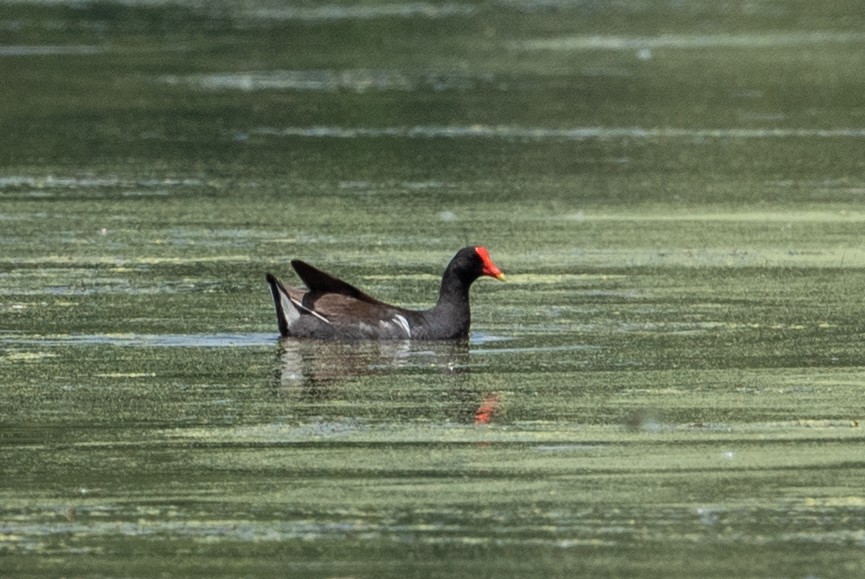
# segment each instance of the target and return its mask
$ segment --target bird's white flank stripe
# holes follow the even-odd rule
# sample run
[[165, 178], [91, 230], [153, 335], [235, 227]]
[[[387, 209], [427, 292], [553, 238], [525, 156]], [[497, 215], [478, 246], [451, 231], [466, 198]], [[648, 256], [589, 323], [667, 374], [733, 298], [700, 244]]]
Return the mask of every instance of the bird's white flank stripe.
[[403, 316], [399, 314], [396, 314], [393, 321], [399, 325], [403, 328], [408, 338], [411, 338], [411, 330], [407, 319]]

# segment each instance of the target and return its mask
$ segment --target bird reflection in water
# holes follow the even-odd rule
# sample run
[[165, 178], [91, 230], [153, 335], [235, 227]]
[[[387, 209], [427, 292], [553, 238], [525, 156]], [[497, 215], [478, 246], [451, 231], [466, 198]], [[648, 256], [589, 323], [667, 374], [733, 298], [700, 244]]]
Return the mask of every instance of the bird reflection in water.
[[[489, 425], [500, 412], [501, 401], [498, 393], [478, 392], [470, 383], [470, 355], [468, 342], [376, 341], [349, 341], [282, 338], [279, 343], [279, 370], [274, 385], [276, 392], [281, 396], [295, 399], [297, 411], [303, 413], [305, 406], [310, 413], [321, 414], [323, 403], [335, 403], [346, 397], [353, 397], [351, 387], [362, 378], [374, 376], [390, 377], [381, 388], [392, 387], [394, 375], [438, 375], [448, 418], [459, 422]], [[417, 404], [403, 410], [417, 414], [416, 418], [427, 418], [429, 410], [419, 399]], [[342, 413], [349, 409], [343, 404], [339, 404]], [[356, 396], [363, 397], [363, 391], [355, 391]]]

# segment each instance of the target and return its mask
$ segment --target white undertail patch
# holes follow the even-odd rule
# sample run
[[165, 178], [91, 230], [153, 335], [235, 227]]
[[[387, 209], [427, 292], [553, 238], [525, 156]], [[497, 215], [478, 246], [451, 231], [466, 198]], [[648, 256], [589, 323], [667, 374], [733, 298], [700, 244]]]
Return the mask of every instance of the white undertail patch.
[[287, 326], [290, 328], [297, 323], [301, 316], [302, 311], [310, 314], [326, 323], [330, 324], [329, 320], [320, 314], [304, 306], [298, 301], [293, 299], [285, 293], [281, 291], [279, 292], [282, 309]]
[[290, 328], [297, 322], [300, 317], [300, 311], [296, 306], [294, 301], [280, 289], [279, 294], [281, 308], [287, 325]]

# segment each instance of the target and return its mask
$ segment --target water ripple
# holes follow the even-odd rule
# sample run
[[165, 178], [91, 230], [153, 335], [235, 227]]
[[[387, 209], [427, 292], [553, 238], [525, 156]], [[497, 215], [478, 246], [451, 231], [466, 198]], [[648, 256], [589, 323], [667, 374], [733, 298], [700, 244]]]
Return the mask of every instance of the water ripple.
[[859, 32], [831, 31], [792, 31], [788, 32], [772, 32], [756, 34], [711, 34], [707, 35], [687, 34], [664, 34], [656, 36], [584, 35], [578, 35], [530, 40], [515, 43], [513, 47], [528, 50], [561, 50], [565, 51], [598, 50], [683, 49], [726, 48], [778, 48], [827, 44], [844, 44], [865, 42], [865, 33]]
[[157, 189], [189, 187], [198, 187], [205, 184], [201, 179], [193, 178], [126, 178], [112, 175], [94, 176], [19, 175], [18, 175], [0, 175], [0, 191], [11, 190], [15, 191], [26, 190], [49, 191], [86, 190], [98, 190], [137, 189], [132, 193], [141, 194], [137, 190], [142, 188], [150, 190]]
[[440, 72], [408, 73], [394, 70], [378, 69], [347, 69], [343, 70], [285, 70], [228, 72], [186, 75], [165, 75], [158, 78], [159, 82], [174, 85], [191, 85], [207, 90], [240, 90], [249, 92], [263, 90], [282, 90], [320, 92], [339, 92], [348, 91], [360, 93], [371, 91], [410, 91], [422, 89], [437, 92], [452, 90], [469, 90], [477, 87], [479, 83], [490, 83], [494, 78], [489, 74], [478, 75]]
[[70, 55], [93, 55], [103, 52], [102, 48], [90, 45], [2, 45], [0, 48], [0, 57], [39, 56]]
[[9, 345], [29, 345], [52, 346], [72, 345], [83, 346], [104, 345], [130, 347], [190, 347], [197, 348], [214, 347], [218, 348], [231, 347], [249, 347], [272, 346], [277, 342], [278, 335], [269, 333], [235, 334], [226, 333], [204, 334], [93, 334], [57, 335], [44, 337], [7, 335], [0, 337], [0, 342]]
[[575, 141], [605, 139], [741, 139], [782, 138], [865, 138], [865, 127], [843, 127], [828, 129], [804, 128], [683, 128], [667, 127], [652, 128], [630, 127], [583, 127], [563, 128], [529, 127], [478, 124], [457, 126], [429, 125], [382, 127], [353, 127], [331, 126], [287, 127], [282, 128], [256, 127], [245, 134], [267, 137], [291, 137], [345, 139], [368, 138], [406, 138], [419, 139], [464, 138], [487, 139], [551, 140]]
[[271, 8], [255, 8], [246, 13], [248, 17], [269, 20], [327, 21], [344, 20], [367, 20], [385, 18], [426, 18], [431, 19], [458, 16], [471, 16], [478, 12], [478, 8], [472, 4], [451, 3], [403, 2], [399, 3], [346, 5], [340, 4], [328, 4], [305, 6], [290, 6]]

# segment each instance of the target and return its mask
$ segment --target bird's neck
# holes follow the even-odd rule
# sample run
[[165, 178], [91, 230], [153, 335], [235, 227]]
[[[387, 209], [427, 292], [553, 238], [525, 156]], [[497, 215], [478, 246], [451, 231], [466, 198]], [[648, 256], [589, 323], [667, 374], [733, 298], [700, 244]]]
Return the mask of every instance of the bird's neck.
[[438, 300], [435, 306], [426, 312], [426, 317], [432, 333], [438, 338], [464, 338], [468, 336], [470, 327], [470, 312], [468, 292], [469, 285], [457, 278], [453, 277], [448, 280], [447, 275], [442, 283]]
[[461, 278], [455, 275], [449, 275], [450, 272], [446, 272], [442, 279], [437, 303], [434, 309], [445, 309], [468, 310], [469, 306], [469, 288], [471, 284], [466, 282]]

